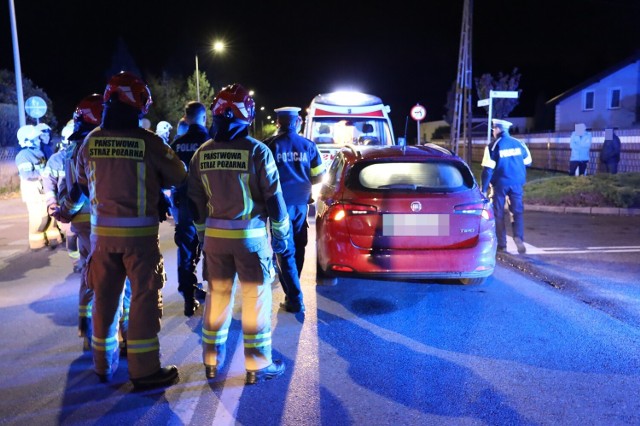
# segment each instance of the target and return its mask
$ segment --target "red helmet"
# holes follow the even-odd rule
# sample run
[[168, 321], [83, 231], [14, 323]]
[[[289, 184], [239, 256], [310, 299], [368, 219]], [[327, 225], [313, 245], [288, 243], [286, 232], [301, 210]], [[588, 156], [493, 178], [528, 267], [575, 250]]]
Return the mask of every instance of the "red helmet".
[[235, 84], [225, 87], [215, 96], [210, 108], [213, 116], [221, 116], [227, 119], [232, 119], [247, 124], [251, 124], [255, 116], [255, 103], [253, 99], [245, 88], [239, 84]]
[[122, 102], [131, 106], [139, 110], [144, 114], [146, 114], [152, 102], [150, 91], [148, 87], [143, 81], [133, 74], [125, 71], [121, 71], [110, 79], [106, 87], [104, 94], [104, 103], [108, 102], [115, 93], [118, 99]]
[[99, 125], [101, 121], [103, 109], [103, 97], [99, 94], [92, 94], [82, 99], [77, 106], [73, 115], [74, 122], [83, 122], [94, 125]]

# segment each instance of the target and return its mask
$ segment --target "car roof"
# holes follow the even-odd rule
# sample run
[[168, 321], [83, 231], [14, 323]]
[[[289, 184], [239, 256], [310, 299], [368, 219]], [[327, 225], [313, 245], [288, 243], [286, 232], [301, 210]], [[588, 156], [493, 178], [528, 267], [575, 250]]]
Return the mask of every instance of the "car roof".
[[364, 160], [403, 158], [423, 158], [427, 157], [436, 158], [440, 158], [455, 161], [461, 161], [463, 160], [447, 149], [434, 144], [429, 144], [417, 146], [365, 146], [347, 145], [341, 150], [351, 162], [356, 162]]

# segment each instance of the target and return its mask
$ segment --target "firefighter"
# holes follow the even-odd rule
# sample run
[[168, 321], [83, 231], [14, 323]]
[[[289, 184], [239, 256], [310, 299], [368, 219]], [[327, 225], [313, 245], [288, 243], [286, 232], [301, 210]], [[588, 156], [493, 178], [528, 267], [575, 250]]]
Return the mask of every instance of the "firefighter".
[[43, 183], [45, 202], [47, 207], [47, 211], [51, 217], [51, 228], [55, 227], [61, 234], [62, 240], [66, 242], [67, 250], [71, 258], [77, 253], [76, 236], [70, 229], [69, 225], [58, 221], [52, 214], [56, 211], [59, 205], [59, 193], [60, 186], [65, 178], [65, 170], [64, 165], [70, 144], [68, 138], [73, 133], [73, 124], [65, 126], [62, 130], [60, 142], [56, 151], [47, 161], [43, 175]]
[[242, 324], [247, 385], [281, 376], [286, 366], [281, 360], [272, 361], [271, 338], [271, 283], [275, 274], [272, 262], [273, 253], [269, 246], [266, 223], [270, 219], [273, 251], [280, 253], [286, 249], [286, 242], [289, 237], [289, 221], [279, 182], [278, 172], [271, 151], [262, 143], [250, 137], [248, 131], [255, 114], [255, 103], [245, 88], [237, 83], [222, 89], [215, 97], [211, 106], [213, 121], [210, 133], [214, 138], [203, 144], [193, 156], [189, 169], [188, 193], [194, 208], [194, 220], [199, 228], [199, 236], [205, 241], [203, 246], [208, 286], [202, 329], [203, 356], [206, 378], [214, 378], [224, 363], [226, 343], [233, 311], [232, 303], [235, 286], [234, 281], [237, 273], [242, 293]]
[[498, 252], [506, 252], [506, 230], [504, 214], [505, 208], [505, 202], [508, 197], [508, 204], [511, 215], [513, 237], [519, 253], [523, 254], [527, 251], [524, 244], [523, 201], [523, 186], [526, 181], [526, 168], [533, 162], [530, 153], [526, 145], [521, 141], [510, 136], [509, 131], [512, 123], [506, 120], [492, 119], [492, 132], [495, 140], [485, 148], [482, 164], [482, 192], [487, 195], [490, 183], [493, 189], [492, 200], [496, 226], [496, 234], [498, 245]]
[[274, 110], [277, 115], [278, 134], [266, 140], [265, 144], [271, 149], [278, 169], [284, 198], [291, 223], [291, 237], [284, 252], [277, 255], [279, 279], [285, 293], [285, 302], [280, 305], [285, 311], [295, 313], [305, 311], [299, 277], [300, 278], [304, 262], [305, 250], [308, 240], [308, 204], [312, 202], [311, 190], [313, 184], [321, 182], [325, 169], [321, 156], [315, 143], [303, 137], [298, 134], [302, 120], [299, 115], [300, 107], [282, 107]]
[[86, 137], [80, 149], [77, 162], [78, 182], [91, 201], [91, 251], [87, 268], [88, 285], [94, 292], [92, 349], [95, 371], [103, 382], [109, 381], [117, 368], [119, 354], [118, 335], [118, 322], [125, 277], [131, 280], [131, 302], [127, 340], [128, 373], [135, 389], [172, 385], [179, 380], [177, 366], [161, 367], [158, 334], [161, 327], [162, 305], [162, 290], [165, 280], [163, 260], [159, 247], [159, 203], [162, 189], [181, 184], [186, 178], [186, 168], [169, 146], [157, 135], [138, 126], [140, 118], [147, 113], [151, 102], [151, 94], [146, 84], [134, 74], [124, 71], [110, 78], [104, 93], [104, 110], [102, 124]]
[[[76, 107], [73, 117], [73, 133], [68, 137], [70, 146], [65, 152], [66, 156], [64, 163], [65, 177], [59, 184], [59, 205], [53, 214], [57, 219], [64, 223], [70, 223], [70, 229], [77, 237], [77, 242], [79, 257], [75, 270], [80, 273], [79, 303], [78, 312], [78, 336], [84, 339], [83, 350], [90, 350], [92, 306], [93, 292], [88, 286], [86, 280], [86, 266], [91, 247], [90, 236], [91, 229], [89, 200], [82, 192], [77, 184], [77, 176], [75, 165], [80, 147], [86, 135], [100, 124], [103, 110], [103, 97], [99, 94], [92, 94], [82, 99]], [[124, 313], [123, 318], [127, 317], [128, 313]], [[126, 323], [119, 328], [127, 327]]]
[[47, 161], [55, 152], [56, 145], [52, 143], [51, 132], [51, 128], [48, 124], [44, 123], [38, 123], [35, 128], [40, 131], [40, 149], [44, 154]]
[[15, 162], [18, 169], [20, 180], [20, 188], [22, 200], [26, 203], [29, 217], [29, 246], [32, 251], [36, 251], [48, 246], [54, 249], [61, 240], [61, 235], [55, 226], [51, 227], [52, 221], [48, 214], [44, 196], [43, 177], [46, 164], [46, 158], [40, 147], [40, 131], [34, 125], [26, 125], [19, 128], [17, 136], [21, 149], [15, 157]]
[[[184, 316], [191, 317], [199, 307], [198, 299], [205, 299], [206, 293], [198, 287], [199, 281], [196, 274], [196, 268], [201, 256], [201, 248], [195, 226], [189, 208], [187, 185], [185, 184], [172, 190], [172, 204], [174, 208], [173, 216], [175, 223], [175, 229], [174, 240], [177, 246], [178, 288], [184, 298]], [[206, 106], [199, 102], [189, 102], [185, 108], [185, 119], [189, 129], [172, 143], [172, 147], [180, 159], [188, 166], [195, 152], [209, 137], [206, 127]]]

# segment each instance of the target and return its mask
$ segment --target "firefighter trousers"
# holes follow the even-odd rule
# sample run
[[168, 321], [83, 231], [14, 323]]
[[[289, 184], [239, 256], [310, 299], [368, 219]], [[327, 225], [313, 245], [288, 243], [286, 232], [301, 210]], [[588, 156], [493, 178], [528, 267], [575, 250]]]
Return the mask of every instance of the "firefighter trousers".
[[164, 265], [158, 246], [153, 247], [126, 249], [122, 252], [116, 253], [94, 249], [88, 260], [87, 273], [88, 285], [94, 292], [92, 319], [93, 331], [92, 344], [95, 373], [108, 376], [116, 371], [119, 354], [119, 343], [118, 339], [119, 321], [122, 314], [121, 306], [123, 302], [125, 280], [128, 276], [131, 287], [131, 297], [127, 335], [127, 356], [130, 379], [136, 379], [153, 374], [160, 369], [160, 355], [158, 334], [161, 328], [162, 306], [162, 297], [161, 290], [165, 281]]
[[221, 367], [224, 363], [226, 354], [226, 343], [232, 317], [236, 274], [240, 282], [242, 301], [242, 325], [244, 345], [245, 366], [247, 370], [259, 370], [272, 364], [271, 337], [271, 307], [272, 301], [271, 282], [275, 274], [272, 262], [272, 253], [266, 237], [255, 244], [247, 244], [247, 240], [239, 240], [206, 237], [204, 249], [208, 287], [203, 318], [203, 361], [205, 365]]

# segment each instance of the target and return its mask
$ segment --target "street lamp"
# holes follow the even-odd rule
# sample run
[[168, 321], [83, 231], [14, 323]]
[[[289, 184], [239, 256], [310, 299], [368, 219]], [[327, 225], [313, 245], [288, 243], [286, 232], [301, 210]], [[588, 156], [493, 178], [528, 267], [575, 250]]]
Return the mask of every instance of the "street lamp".
[[[200, 102], [200, 94], [199, 73], [199, 67], [198, 56], [196, 52], [195, 59], [196, 81], [197, 101]], [[212, 45], [212, 51], [215, 53], [222, 53], [225, 49], [226, 45], [223, 41], [217, 40]]]

